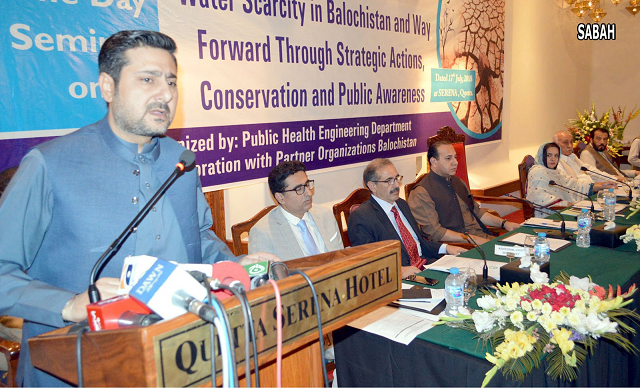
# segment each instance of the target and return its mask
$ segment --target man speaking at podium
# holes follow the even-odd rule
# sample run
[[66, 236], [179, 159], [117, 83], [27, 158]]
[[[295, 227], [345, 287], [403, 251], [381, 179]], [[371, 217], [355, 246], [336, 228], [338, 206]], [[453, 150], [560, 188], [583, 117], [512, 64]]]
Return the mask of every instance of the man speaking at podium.
[[[25, 319], [17, 383], [26, 386], [60, 386], [66, 383], [32, 367], [27, 339], [86, 318], [87, 290], [90, 272], [96, 261], [172, 173], [184, 148], [165, 134], [174, 116], [178, 100], [176, 46], [170, 37], [154, 31], [123, 31], [115, 34], [104, 42], [99, 55], [99, 86], [108, 108], [108, 114], [100, 121], [35, 147], [24, 157], [16, 174], [0, 201], [0, 314], [17, 316]], [[115, 295], [124, 257], [132, 255], [149, 255], [179, 262], [211, 263], [223, 260], [237, 260], [226, 245], [211, 232], [212, 216], [201, 189], [201, 182], [194, 169], [179, 177], [99, 274], [97, 285], [104, 300]], [[243, 261], [274, 259], [273, 255], [257, 254]]]

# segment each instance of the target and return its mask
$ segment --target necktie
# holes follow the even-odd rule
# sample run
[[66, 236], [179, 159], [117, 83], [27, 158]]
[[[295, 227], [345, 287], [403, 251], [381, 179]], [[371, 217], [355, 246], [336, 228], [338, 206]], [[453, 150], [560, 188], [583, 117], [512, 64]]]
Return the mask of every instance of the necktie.
[[406, 227], [402, 221], [399, 213], [395, 205], [392, 210], [403, 243], [410, 257], [410, 265], [422, 269], [422, 267], [426, 262], [426, 260], [421, 258], [418, 253], [418, 250], [416, 242], [409, 231]]
[[301, 231], [303, 241], [305, 245], [307, 251], [309, 255], [315, 255], [320, 253], [314, 240], [307, 226], [305, 221], [301, 219], [298, 224], [297, 224]]

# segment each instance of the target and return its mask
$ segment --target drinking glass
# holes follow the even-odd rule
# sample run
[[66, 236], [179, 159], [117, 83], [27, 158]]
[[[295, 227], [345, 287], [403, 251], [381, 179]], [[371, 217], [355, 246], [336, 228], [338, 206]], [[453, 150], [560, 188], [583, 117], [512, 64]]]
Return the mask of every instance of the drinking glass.
[[534, 256], [534, 245], [536, 237], [536, 236], [531, 235], [527, 235], [525, 238], [524, 243], [525, 248], [527, 248], [528, 255], [533, 258]]
[[608, 191], [606, 190], [600, 190], [597, 195], [597, 202], [600, 206], [600, 209], [599, 207], [598, 211], [602, 211], [604, 208], [604, 194]]
[[468, 304], [470, 298], [476, 294], [477, 286], [477, 279], [475, 270], [471, 268], [463, 268], [464, 280], [464, 306], [467, 310], [471, 311]]

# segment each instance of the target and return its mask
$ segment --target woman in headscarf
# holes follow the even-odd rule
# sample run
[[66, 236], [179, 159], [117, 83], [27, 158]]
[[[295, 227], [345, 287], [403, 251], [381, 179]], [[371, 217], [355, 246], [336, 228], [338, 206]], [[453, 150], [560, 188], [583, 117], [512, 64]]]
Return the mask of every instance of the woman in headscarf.
[[[540, 147], [535, 164], [529, 171], [528, 178], [526, 198], [530, 201], [543, 207], [552, 206], [568, 206], [572, 203], [585, 199], [585, 196], [566, 189], [559, 186], [560, 185], [584, 194], [589, 196], [602, 188], [615, 187], [615, 183], [607, 182], [602, 182], [594, 183], [590, 181], [579, 180], [570, 176], [557, 168], [560, 156], [560, 147], [554, 143], [547, 143]], [[536, 210], [535, 217], [545, 217], [549, 214]], [[549, 185], [550, 180], [558, 184], [558, 185]]]

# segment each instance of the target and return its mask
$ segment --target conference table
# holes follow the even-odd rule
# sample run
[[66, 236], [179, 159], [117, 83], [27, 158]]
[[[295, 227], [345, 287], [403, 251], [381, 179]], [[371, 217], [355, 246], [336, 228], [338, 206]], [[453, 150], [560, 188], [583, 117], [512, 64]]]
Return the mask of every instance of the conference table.
[[[480, 386], [487, 372], [494, 366], [485, 359], [485, 353], [492, 353], [491, 349], [486, 347], [470, 332], [441, 324], [424, 332], [408, 345], [403, 344], [348, 326], [333, 333], [335, 346], [338, 386]], [[605, 287], [620, 285], [625, 291], [634, 283], [640, 285], [640, 253], [636, 251], [636, 245], [632, 242], [613, 249], [595, 246], [579, 249], [573, 240], [571, 245], [557, 252], [552, 252], [550, 260], [550, 280], [563, 271], [580, 278], [590, 276], [593, 282]], [[600, 340], [594, 352], [579, 369], [577, 379], [571, 382], [551, 379], [545, 372], [546, 365], [544, 361], [521, 381], [505, 378], [499, 370], [488, 386], [640, 386], [640, 356], [631, 355], [606, 340]], [[494, 255], [495, 243], [506, 245], [495, 239], [482, 245], [488, 260], [508, 262], [508, 258]], [[435, 278], [441, 281], [433, 288], [444, 288], [445, 273], [428, 270], [423, 272], [424, 276]], [[616, 225], [629, 226], [640, 223], [640, 215], [635, 215], [628, 219], [617, 216]], [[476, 248], [460, 256], [481, 259], [480, 253]], [[503, 236], [519, 232], [534, 234], [533, 228], [521, 227]], [[638, 294], [634, 294], [634, 302], [627, 307], [638, 310]], [[631, 339], [635, 346], [640, 348], [640, 333]], [[470, 307], [477, 308], [477, 296], [470, 301]]]

